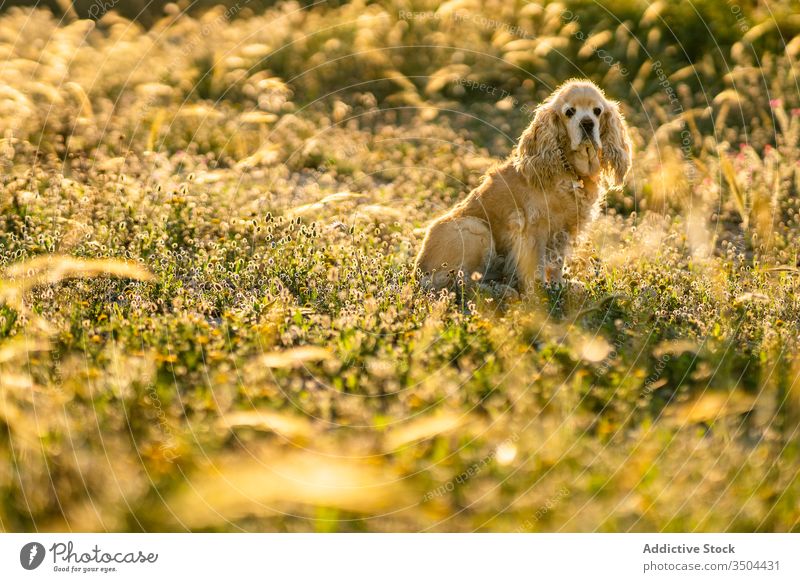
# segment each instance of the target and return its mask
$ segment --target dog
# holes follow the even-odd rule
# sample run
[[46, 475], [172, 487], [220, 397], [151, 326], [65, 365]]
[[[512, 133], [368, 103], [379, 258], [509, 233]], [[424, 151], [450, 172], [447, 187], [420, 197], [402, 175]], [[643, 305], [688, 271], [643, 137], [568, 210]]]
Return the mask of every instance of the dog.
[[464, 199], [428, 227], [415, 263], [425, 288], [437, 290], [454, 287], [459, 280], [465, 285], [484, 284], [494, 281], [527, 294], [533, 291], [538, 281], [544, 284], [562, 283], [564, 262], [571, 242], [596, 216], [607, 188], [622, 186], [631, 167], [632, 147], [628, 129], [618, 103], [607, 99], [601, 89], [589, 80], [572, 79], [563, 84], [535, 109], [533, 120], [521, 136], [517, 146], [509, 158], [489, 170], [479, 186]]

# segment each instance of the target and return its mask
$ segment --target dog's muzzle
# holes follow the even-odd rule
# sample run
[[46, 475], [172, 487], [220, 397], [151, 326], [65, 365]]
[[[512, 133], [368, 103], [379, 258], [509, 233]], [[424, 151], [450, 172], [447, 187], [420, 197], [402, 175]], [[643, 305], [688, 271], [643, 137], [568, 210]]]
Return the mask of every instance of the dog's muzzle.
[[580, 128], [584, 139], [592, 140], [594, 136], [594, 121], [589, 118], [584, 118], [580, 123]]

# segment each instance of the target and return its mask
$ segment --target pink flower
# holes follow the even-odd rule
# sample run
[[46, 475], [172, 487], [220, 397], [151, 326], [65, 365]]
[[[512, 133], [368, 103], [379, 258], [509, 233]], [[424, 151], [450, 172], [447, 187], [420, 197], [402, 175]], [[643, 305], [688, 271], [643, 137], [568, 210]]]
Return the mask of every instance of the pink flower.
[[781, 107], [782, 103], [782, 99], [771, 99], [769, 102], [770, 107], [775, 108]]
[[800, 108], [792, 108], [791, 111], [791, 115], [794, 116], [800, 116]]

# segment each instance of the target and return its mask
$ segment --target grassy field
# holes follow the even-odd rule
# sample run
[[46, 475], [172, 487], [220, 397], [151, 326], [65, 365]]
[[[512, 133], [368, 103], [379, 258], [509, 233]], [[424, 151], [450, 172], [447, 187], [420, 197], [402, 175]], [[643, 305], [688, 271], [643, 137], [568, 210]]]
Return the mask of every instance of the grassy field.
[[[0, 278], [0, 531], [800, 531], [800, 256], [800, 94], [797, 83], [800, 23], [790, 3], [696, 2], [692, 4], [619, 0], [602, 3], [448, 2], [277, 3], [262, 10], [245, 1], [185, 16], [175, 4], [147, 30], [111, 12], [94, 24], [41, 10], [11, 9], [0, 14]], [[476, 185], [490, 163], [509, 154], [537, 102], [574, 75], [591, 77], [622, 103], [637, 145], [634, 171], [624, 191], [611, 192], [601, 216], [575, 250], [565, 285], [519, 302], [482, 294], [425, 294], [410, 268], [425, 224]]]

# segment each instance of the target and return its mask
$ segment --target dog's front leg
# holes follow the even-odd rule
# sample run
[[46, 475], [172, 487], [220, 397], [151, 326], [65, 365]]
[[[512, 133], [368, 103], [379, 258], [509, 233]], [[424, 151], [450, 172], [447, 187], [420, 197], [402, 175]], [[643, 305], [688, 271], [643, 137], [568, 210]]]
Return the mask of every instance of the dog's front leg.
[[525, 294], [532, 294], [535, 290], [537, 281], [545, 282], [546, 248], [546, 238], [520, 236], [514, 254], [514, 261], [515, 273], [520, 291]]
[[562, 231], [554, 234], [548, 242], [546, 256], [545, 278], [548, 283], [560, 284], [563, 282], [563, 273], [564, 265], [569, 245], [570, 238], [568, 232]]

